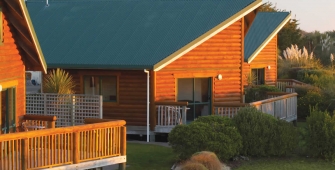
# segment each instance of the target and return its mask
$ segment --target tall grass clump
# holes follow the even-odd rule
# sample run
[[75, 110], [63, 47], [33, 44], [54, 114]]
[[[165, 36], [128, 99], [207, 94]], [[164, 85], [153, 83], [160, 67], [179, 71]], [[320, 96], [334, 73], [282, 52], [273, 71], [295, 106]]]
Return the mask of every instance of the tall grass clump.
[[305, 47], [302, 48], [304, 49], [299, 49], [297, 45], [291, 45], [291, 47], [287, 47], [283, 52], [283, 56], [279, 56], [278, 59], [278, 77], [281, 78], [288, 78], [289, 72], [292, 68], [322, 68], [322, 65], [319, 60], [315, 58], [313, 52], [309, 53]]

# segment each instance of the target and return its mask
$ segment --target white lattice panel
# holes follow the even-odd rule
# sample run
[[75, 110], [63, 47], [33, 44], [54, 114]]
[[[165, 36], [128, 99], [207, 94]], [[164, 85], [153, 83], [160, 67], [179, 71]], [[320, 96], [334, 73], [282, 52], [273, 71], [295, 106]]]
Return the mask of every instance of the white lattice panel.
[[71, 95], [49, 94], [46, 93], [42, 94], [26, 94], [26, 114], [45, 115], [57, 116], [56, 127], [74, 126], [77, 125], [84, 124], [84, 118], [102, 118], [102, 97], [98, 95], [93, 95], [75, 94]]

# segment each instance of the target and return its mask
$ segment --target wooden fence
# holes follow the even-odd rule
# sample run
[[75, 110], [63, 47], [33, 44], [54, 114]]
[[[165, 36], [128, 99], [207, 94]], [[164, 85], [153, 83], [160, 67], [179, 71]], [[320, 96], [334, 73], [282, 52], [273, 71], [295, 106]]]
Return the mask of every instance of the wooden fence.
[[44, 93], [40, 94], [26, 94], [26, 114], [57, 116], [56, 127], [63, 127], [79, 125], [84, 124], [84, 118], [102, 118], [102, 112], [103, 106], [102, 96], [96, 95], [89, 95], [79, 94], [65, 95], [55, 94]]
[[218, 115], [222, 116], [226, 116], [230, 118], [234, 117], [242, 107], [248, 106], [252, 106], [263, 112], [284, 120], [288, 121], [292, 121], [297, 119], [297, 93], [280, 93], [276, 92], [278, 93], [268, 93], [269, 99], [259, 101], [250, 103], [249, 104], [229, 103], [214, 103], [214, 106], [215, 114]]
[[100, 160], [106, 158], [121, 156], [126, 156], [126, 132], [125, 121], [121, 120], [116, 121], [113, 121], [75, 126], [41, 130], [37, 131], [20, 132], [16, 133], [0, 135], [0, 169], [7, 170], [25, 170], [56, 167], [59, 166], [69, 166], [72, 164], [78, 164], [89, 161]]

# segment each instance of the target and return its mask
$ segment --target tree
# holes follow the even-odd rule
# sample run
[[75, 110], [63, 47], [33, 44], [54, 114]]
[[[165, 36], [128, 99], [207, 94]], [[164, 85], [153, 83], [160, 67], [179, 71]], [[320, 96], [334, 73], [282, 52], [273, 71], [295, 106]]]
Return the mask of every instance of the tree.
[[[287, 23], [281, 30], [278, 34], [278, 49], [281, 51], [285, 50], [288, 47], [292, 45], [290, 44], [296, 44], [300, 47], [302, 47], [303, 44], [301, 31], [298, 27], [298, 20], [294, 19], [289, 20]], [[269, 2], [264, 4], [260, 7], [259, 11], [266, 12], [283, 12], [286, 10], [281, 10], [276, 8], [271, 2]]]
[[73, 80], [71, 75], [70, 75], [65, 71], [61, 69], [57, 68], [56, 70], [53, 70], [49, 72], [49, 74], [44, 77], [43, 82], [43, 92], [48, 93], [67, 94], [72, 94], [75, 92], [72, 90], [75, 86], [75, 84]]

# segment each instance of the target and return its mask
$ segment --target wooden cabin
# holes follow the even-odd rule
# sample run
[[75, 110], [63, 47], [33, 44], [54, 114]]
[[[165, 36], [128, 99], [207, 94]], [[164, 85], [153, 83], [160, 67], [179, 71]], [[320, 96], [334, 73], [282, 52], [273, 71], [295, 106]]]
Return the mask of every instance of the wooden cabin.
[[32, 71], [41, 71], [46, 73], [46, 64], [38, 41], [33, 27], [29, 18], [29, 15], [23, 1], [19, 0], [0, 0], [0, 20], [1, 18], [0, 27], [0, 102], [0, 134], [2, 134], [16, 131], [16, 127], [19, 126], [19, 118], [25, 114], [25, 71], [31, 70]]
[[[49, 69], [62, 68], [68, 71], [73, 77], [76, 83], [75, 92], [82, 94], [98, 94], [103, 96], [103, 117], [109, 119], [124, 119], [127, 123], [127, 134], [147, 134], [146, 127], [150, 126], [150, 135], [154, 132], [168, 133], [176, 124], [181, 123], [179, 118], [183, 117], [183, 122], [186, 123], [195, 119], [200, 116], [214, 114], [214, 103], [243, 103], [243, 70], [246, 65], [244, 60], [245, 48], [245, 35], [251, 27], [262, 1], [256, 0], [232, 1], [228, 0], [216, 1], [176, 1], [172, 0], [156, 1], [131, 1], [126, 0], [90, 2], [83, 3], [78, 0], [71, 0], [71, 3], [64, 1], [51, 1], [47, 8], [42, 2], [33, 1], [27, 2], [28, 9], [46, 57]], [[172, 117], [160, 114], [165, 109], [176, 113]], [[165, 123], [170, 122], [165, 126], [160, 128], [163, 118]], [[186, 116], [181, 116], [180, 108]], [[235, 6], [230, 10], [225, 10], [231, 6]]]
[[269, 85], [276, 86], [277, 78], [277, 65], [278, 51], [277, 49], [278, 33], [281, 29], [290, 19], [291, 14], [287, 12], [258, 12], [245, 38], [244, 62], [243, 65], [243, 84], [247, 86], [248, 82], [247, 80], [251, 73], [256, 76], [253, 84], [258, 85]]

